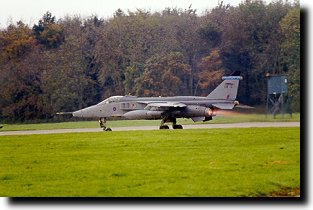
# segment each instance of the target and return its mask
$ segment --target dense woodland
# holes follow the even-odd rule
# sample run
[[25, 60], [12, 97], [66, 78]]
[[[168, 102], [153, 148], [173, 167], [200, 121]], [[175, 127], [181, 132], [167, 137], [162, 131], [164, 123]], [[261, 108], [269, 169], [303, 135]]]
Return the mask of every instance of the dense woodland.
[[227, 75], [236, 70], [240, 70], [244, 79], [240, 85], [238, 98], [241, 103], [256, 106], [264, 106], [266, 98], [266, 74], [287, 74], [289, 79], [289, 94], [292, 98], [292, 109], [296, 112], [300, 111], [300, 6], [298, 1], [294, 2], [277, 1], [267, 4], [259, 0], [248, 0], [235, 7], [221, 3], [200, 16], [191, 6], [185, 9], [175, 8], [166, 8], [162, 11], [152, 12], [144, 10], [124, 11], [117, 9], [111, 18], [106, 19], [96, 16], [91, 16], [87, 18], [66, 16], [58, 19], [48, 11], [35, 25], [30, 26], [20, 21], [0, 30], [0, 121], [14, 121], [53, 120], [57, 111], [71, 111], [95, 104], [107, 97], [114, 95], [161, 96], [186, 95], [206, 96], [221, 80], [221, 76]]

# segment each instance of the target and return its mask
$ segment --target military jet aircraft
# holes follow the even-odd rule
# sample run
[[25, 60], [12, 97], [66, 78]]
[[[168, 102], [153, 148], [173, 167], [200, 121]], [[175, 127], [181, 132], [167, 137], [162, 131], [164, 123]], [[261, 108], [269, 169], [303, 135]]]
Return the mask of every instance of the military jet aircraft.
[[99, 118], [100, 127], [105, 131], [111, 131], [111, 129], [106, 127], [106, 121], [111, 120], [134, 120], [143, 119], [150, 120], [161, 119], [160, 129], [170, 129], [165, 123], [171, 122], [173, 129], [183, 129], [182, 125], [178, 125], [175, 120], [178, 118], [190, 118], [195, 122], [212, 120], [212, 116], [216, 116], [216, 110], [227, 110], [232, 109], [240, 103], [236, 99], [238, 90], [239, 82], [242, 78], [239, 71], [235, 71], [231, 76], [226, 76], [222, 77], [223, 81], [206, 97], [192, 96], [155, 97], [118, 96], [112, 96], [97, 104], [83, 109], [72, 112], [62, 112], [56, 114], [70, 114], [75, 117], [88, 118]]

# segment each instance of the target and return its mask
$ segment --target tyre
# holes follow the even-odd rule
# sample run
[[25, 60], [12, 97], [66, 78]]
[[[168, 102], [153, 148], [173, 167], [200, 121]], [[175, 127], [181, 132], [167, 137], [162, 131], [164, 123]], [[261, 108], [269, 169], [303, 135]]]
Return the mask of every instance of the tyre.
[[166, 125], [163, 125], [162, 127], [161, 125], [159, 129], [168, 129], [170, 128]]

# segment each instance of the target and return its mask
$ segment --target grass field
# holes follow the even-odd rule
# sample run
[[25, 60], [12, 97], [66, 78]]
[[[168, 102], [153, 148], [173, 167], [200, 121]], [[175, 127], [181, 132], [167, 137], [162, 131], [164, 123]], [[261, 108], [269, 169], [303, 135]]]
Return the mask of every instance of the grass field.
[[[241, 114], [234, 112], [229, 112], [226, 116], [224, 115], [214, 117], [213, 121], [203, 122], [206, 123], [214, 124], [219, 123], [228, 123], [251, 122], [281, 122], [300, 121], [300, 114], [298, 113], [292, 115], [292, 118], [286, 113], [283, 119], [281, 115], [277, 115], [276, 119], [269, 115], [267, 117], [263, 114]], [[95, 128], [100, 126], [97, 120], [91, 121], [66, 122], [56, 123], [47, 123], [25, 124], [4, 124], [4, 127], [0, 131], [0, 132], [4, 131], [27, 130], [38, 130], [61, 129], [86, 128]], [[137, 126], [157, 126], [160, 124], [160, 120], [124, 120], [122, 121], [108, 121], [107, 125], [112, 128], [116, 127]], [[177, 119], [179, 124], [194, 124], [194, 122], [190, 119]], [[204, 124], [201, 122], [196, 124]]]
[[190, 130], [170, 130], [88, 133], [15, 136], [0, 136], [0, 196], [16, 197], [23, 196], [192, 196], [225, 197], [268, 196], [275, 192], [292, 190], [300, 188], [300, 128], [244, 128], [240, 129]]

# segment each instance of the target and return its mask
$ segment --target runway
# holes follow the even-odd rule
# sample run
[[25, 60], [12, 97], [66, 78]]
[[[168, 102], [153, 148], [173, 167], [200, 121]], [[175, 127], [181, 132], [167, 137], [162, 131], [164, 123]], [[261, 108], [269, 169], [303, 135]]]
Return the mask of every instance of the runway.
[[[264, 127], [300, 127], [300, 122], [245, 122], [243, 123], [220, 124], [197, 124], [183, 125], [184, 129], [210, 129], [231, 128], [241, 128]], [[97, 128], [80, 128], [76, 129], [66, 129], [44, 130], [35, 130], [13, 131], [6, 131], [0, 132], [0, 136], [19, 135], [23, 135], [46, 134], [69, 133], [95, 132], [105, 132], [101, 130], [103, 129]], [[123, 131], [146, 130], [159, 130], [158, 126], [133, 126], [129, 127], [112, 127], [113, 132], [116, 131]]]

